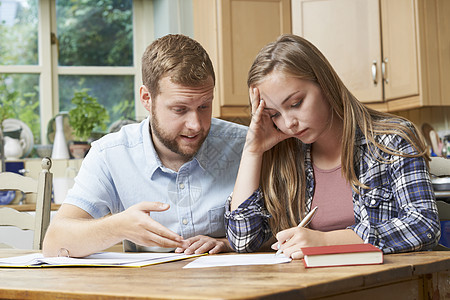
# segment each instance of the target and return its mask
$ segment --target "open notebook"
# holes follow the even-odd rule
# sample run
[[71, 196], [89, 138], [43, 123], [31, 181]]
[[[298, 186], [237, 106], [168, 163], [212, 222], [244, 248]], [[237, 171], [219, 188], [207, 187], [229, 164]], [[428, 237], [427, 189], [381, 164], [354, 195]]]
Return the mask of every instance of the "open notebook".
[[82, 258], [62, 257], [45, 257], [40, 253], [36, 253], [20, 256], [5, 258], [0, 258], [0, 267], [9, 267], [13, 268], [22, 267], [62, 267], [75, 266], [79, 267], [83, 266], [110, 267], [140, 267], [168, 262], [181, 260], [200, 256], [206, 254], [200, 254], [188, 255], [181, 253], [129, 253], [107, 252], [100, 252]]

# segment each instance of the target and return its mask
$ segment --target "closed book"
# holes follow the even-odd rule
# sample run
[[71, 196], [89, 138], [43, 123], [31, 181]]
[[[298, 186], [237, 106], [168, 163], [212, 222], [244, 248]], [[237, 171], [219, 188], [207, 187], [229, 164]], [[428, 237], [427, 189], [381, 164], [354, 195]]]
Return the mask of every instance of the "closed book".
[[370, 244], [349, 244], [345, 245], [334, 245], [330, 246], [308, 247], [301, 248], [304, 255], [303, 261], [306, 268], [320, 267], [341, 266], [362, 265], [379, 264], [383, 264], [383, 252], [378, 248]]

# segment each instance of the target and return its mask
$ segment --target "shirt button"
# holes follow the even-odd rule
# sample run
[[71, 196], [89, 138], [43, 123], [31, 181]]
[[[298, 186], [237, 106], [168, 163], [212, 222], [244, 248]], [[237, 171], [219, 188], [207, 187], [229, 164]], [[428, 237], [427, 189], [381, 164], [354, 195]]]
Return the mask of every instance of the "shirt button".
[[182, 183], [180, 183], [179, 186], [180, 189], [184, 189], [185, 185]]
[[375, 205], [376, 204], [376, 200], [371, 200], [371, 205]]
[[428, 233], [427, 236], [430, 240], [432, 238], [432, 234], [430, 233]]
[[187, 219], [183, 219], [182, 222], [184, 225], [188, 224], [188, 220]]

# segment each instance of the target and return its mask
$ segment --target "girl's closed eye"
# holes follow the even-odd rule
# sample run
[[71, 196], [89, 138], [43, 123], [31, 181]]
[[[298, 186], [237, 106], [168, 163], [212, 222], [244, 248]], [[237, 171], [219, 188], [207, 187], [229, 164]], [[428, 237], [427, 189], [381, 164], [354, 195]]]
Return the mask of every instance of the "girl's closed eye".
[[303, 100], [300, 100], [296, 102], [291, 105], [292, 108], [296, 108], [300, 106]]
[[269, 118], [273, 118], [272, 119], [277, 117], [281, 114], [278, 112], [274, 112], [276, 113], [273, 113], [269, 115], [271, 117]]

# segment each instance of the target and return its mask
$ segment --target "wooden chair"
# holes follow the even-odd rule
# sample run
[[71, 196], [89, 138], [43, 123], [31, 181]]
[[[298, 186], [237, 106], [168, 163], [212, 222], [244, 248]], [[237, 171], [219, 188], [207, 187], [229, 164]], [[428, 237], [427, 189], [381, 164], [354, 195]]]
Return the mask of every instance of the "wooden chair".
[[52, 174], [50, 170], [52, 164], [50, 158], [45, 157], [42, 161], [42, 171], [40, 172], [37, 180], [11, 172], [4, 172], [0, 173], [0, 190], [13, 190], [20, 191], [25, 194], [36, 193], [36, 207], [35, 216], [26, 212], [20, 212], [12, 208], [6, 207], [0, 208], [0, 226], [14, 226], [24, 230], [34, 230], [33, 249], [41, 250], [44, 237], [50, 221], [52, 185]]

